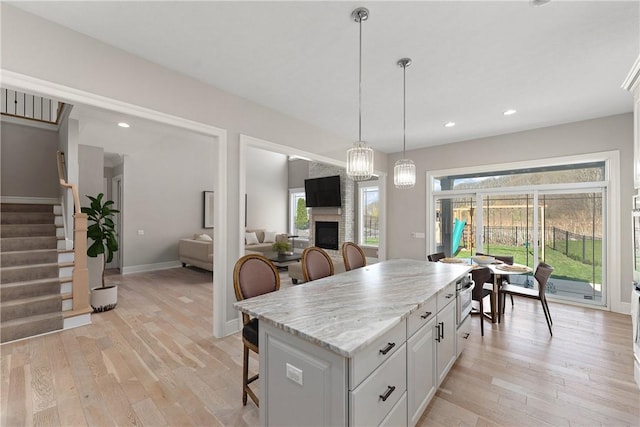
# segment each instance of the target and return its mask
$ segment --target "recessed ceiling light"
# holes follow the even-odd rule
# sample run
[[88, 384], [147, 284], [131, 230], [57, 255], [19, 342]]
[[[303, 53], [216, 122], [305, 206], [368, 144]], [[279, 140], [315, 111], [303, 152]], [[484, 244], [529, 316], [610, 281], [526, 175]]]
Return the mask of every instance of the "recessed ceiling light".
[[457, 124], [454, 122], [448, 122], [443, 125], [448, 128], [453, 127]]
[[518, 111], [514, 109], [509, 109], [507, 110], [502, 113], [506, 116], [515, 114]]
[[124, 128], [128, 128], [131, 126], [128, 123], [124, 122], [120, 122], [119, 121], [118, 126]]

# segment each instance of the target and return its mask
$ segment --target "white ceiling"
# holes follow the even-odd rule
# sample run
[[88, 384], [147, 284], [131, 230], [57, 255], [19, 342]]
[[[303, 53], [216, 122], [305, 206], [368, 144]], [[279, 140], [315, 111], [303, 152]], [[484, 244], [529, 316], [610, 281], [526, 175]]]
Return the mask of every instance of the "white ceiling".
[[[355, 7], [369, 7], [371, 18], [362, 24], [363, 38], [362, 136], [377, 150], [390, 153], [402, 150], [402, 69], [395, 65], [398, 59], [409, 56], [414, 62], [407, 70], [407, 150], [633, 111], [631, 96], [620, 87], [640, 50], [640, 1], [555, 1], [535, 8], [526, 0], [496, 2], [468, 1], [354, 2], [350, 1], [230, 2], [203, 1], [199, 2], [11, 2], [15, 6], [212, 85], [313, 124], [352, 141], [358, 137], [358, 25], [349, 18]], [[518, 109], [515, 115], [505, 116], [501, 113], [508, 108]], [[450, 120], [458, 124], [452, 128], [442, 126]]]

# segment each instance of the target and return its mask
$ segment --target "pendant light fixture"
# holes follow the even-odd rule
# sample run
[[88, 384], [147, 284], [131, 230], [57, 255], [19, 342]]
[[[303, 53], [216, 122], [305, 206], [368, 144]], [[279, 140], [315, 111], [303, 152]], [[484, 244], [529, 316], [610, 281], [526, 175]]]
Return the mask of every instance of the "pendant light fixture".
[[358, 125], [359, 129], [358, 141], [347, 152], [347, 175], [352, 179], [356, 181], [361, 181], [370, 179], [373, 174], [374, 152], [362, 139], [362, 109], [361, 105], [362, 83], [362, 21], [367, 21], [369, 14], [368, 8], [356, 8], [351, 15], [355, 22], [359, 23], [359, 31], [360, 35], [359, 42], [359, 117]]
[[403, 68], [403, 150], [402, 159], [396, 161], [394, 168], [394, 183], [396, 188], [402, 189], [406, 189], [414, 187], [416, 179], [416, 170], [414, 162], [411, 160], [406, 158], [405, 152], [406, 148], [406, 69], [412, 62], [410, 58], [402, 58], [396, 63]]

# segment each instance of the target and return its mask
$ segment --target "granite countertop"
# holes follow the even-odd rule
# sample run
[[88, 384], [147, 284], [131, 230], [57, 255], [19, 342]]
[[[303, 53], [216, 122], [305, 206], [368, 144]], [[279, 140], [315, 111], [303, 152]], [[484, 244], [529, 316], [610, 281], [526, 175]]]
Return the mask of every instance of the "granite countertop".
[[345, 357], [351, 357], [422, 306], [441, 289], [470, 271], [472, 266], [403, 259], [385, 261], [358, 269], [288, 288], [235, 303], [235, 308], [283, 330], [335, 352]]

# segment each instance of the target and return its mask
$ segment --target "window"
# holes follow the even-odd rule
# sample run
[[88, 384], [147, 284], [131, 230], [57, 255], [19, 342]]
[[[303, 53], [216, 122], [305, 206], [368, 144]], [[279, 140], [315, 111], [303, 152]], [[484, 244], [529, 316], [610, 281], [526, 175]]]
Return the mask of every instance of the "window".
[[[447, 256], [469, 257], [477, 252], [499, 255], [512, 255], [516, 263], [527, 265], [534, 269], [539, 262], [546, 262], [555, 268], [546, 290], [548, 298], [562, 299], [596, 305], [606, 305], [606, 222], [608, 181], [605, 161], [598, 161], [523, 168], [519, 168], [458, 174], [452, 172], [431, 175], [432, 229], [435, 234], [432, 240], [432, 251], [444, 251]], [[536, 286], [533, 278], [521, 275], [511, 277], [512, 284], [528, 287]]]
[[309, 235], [309, 208], [306, 207], [305, 194], [304, 189], [300, 188], [289, 190], [290, 196], [289, 228], [289, 234], [297, 236], [302, 239], [308, 239]]
[[358, 240], [361, 245], [365, 246], [378, 247], [379, 243], [379, 187], [377, 182], [367, 182], [358, 184], [359, 192], [359, 203]]

